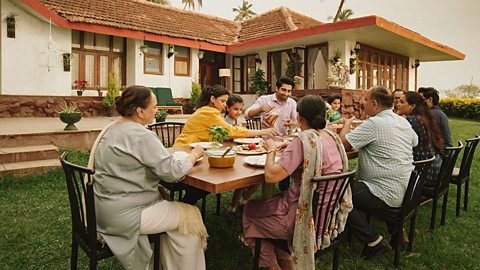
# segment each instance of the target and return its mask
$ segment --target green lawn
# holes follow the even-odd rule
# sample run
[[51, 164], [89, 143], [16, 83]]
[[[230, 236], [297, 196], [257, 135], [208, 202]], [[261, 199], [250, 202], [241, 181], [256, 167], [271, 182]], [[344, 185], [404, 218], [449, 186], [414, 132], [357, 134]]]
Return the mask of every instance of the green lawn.
[[[70, 253], [70, 213], [63, 174], [60, 170], [38, 176], [20, 178], [6, 177], [0, 181], [0, 269], [68, 269]], [[480, 176], [480, 150], [477, 150], [472, 169], [469, 211], [462, 211], [460, 218], [455, 218], [455, 187], [451, 185], [447, 217], [447, 223], [445, 227], [438, 225], [434, 233], [429, 232], [430, 205], [420, 208], [417, 223], [413, 252], [408, 254], [401, 253], [401, 269], [480, 269], [480, 232], [479, 228], [480, 210], [479, 180]], [[241, 218], [227, 215], [226, 208], [231, 196], [231, 192], [222, 196], [222, 213], [218, 216], [214, 214], [215, 196], [209, 196], [206, 225], [210, 235], [209, 244], [206, 254], [208, 269], [250, 269], [252, 256], [249, 249], [241, 244], [238, 237], [241, 233]], [[365, 262], [358, 256], [363, 246], [355, 239], [350, 246], [344, 244], [340, 259], [340, 269], [381, 269], [392, 268], [393, 252], [373, 262]], [[480, 122], [451, 118], [450, 123], [454, 141], [470, 138], [475, 134], [480, 134]], [[99, 264], [99, 269], [121, 269], [116, 259], [112, 258]], [[331, 255], [327, 255], [318, 260], [318, 269], [330, 269]], [[75, 152], [72, 161], [86, 164], [87, 154]], [[85, 255], [80, 251], [79, 269], [86, 269], [88, 265]], [[386, 235], [385, 225], [379, 222], [374, 222], [375, 226]]]

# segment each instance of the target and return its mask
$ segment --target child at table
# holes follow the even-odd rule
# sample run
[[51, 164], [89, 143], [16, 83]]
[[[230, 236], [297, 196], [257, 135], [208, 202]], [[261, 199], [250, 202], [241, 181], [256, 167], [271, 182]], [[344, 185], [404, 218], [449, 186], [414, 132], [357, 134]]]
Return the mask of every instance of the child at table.
[[[243, 100], [240, 96], [236, 95], [231, 95], [228, 99], [226, 103], [227, 107], [225, 117], [226, 121], [233, 126], [237, 126], [239, 117], [242, 113], [244, 105]], [[246, 204], [246, 203], [251, 196], [256, 190], [260, 184], [256, 184], [246, 188], [242, 188], [235, 190], [232, 199], [231, 203], [228, 209], [228, 212], [235, 213], [238, 206]]]
[[228, 99], [226, 103], [227, 109], [226, 107], [225, 119], [230, 125], [234, 126], [238, 126], [238, 118], [242, 113], [244, 105], [243, 100], [240, 96], [236, 95], [231, 95]]
[[327, 119], [329, 123], [336, 123], [341, 124], [345, 121], [343, 121], [341, 113], [339, 111], [341, 104], [342, 98], [339, 94], [330, 95], [327, 99], [328, 104], [330, 104], [330, 107], [327, 111]]

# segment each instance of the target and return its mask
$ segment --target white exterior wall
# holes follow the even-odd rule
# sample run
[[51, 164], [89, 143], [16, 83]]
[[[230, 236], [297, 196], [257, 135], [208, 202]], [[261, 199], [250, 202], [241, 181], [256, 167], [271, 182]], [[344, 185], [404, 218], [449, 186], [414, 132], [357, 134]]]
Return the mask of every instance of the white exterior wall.
[[142, 85], [152, 87], [170, 87], [174, 98], [190, 98], [191, 85], [192, 81], [196, 81], [198, 77], [199, 69], [198, 49], [191, 48], [190, 52], [191, 54], [190, 73], [190, 77], [176, 76], [174, 74], [174, 56], [168, 58], [167, 56], [169, 48], [169, 44], [163, 44], [163, 75], [149, 74], [144, 74], [144, 57], [141, 53], [139, 47], [143, 44], [143, 40], [137, 40], [127, 39], [127, 71], [127, 85]]
[[[415, 89], [415, 68], [412, 68], [413, 65], [414, 67], [415, 62], [415, 58], [411, 58], [410, 56], [409, 61], [408, 69], [409, 71], [408, 73], [409, 79], [408, 86], [409, 84], [409, 89], [405, 89], [403, 90], [410, 91], [415, 91], [418, 89]], [[421, 87], [419, 84], [417, 87]], [[418, 71], [417, 74], [418, 76]]]
[[[72, 95], [73, 91], [70, 90], [71, 77], [71, 73], [63, 71], [62, 53], [71, 52], [71, 30], [57, 27], [52, 24], [52, 38], [55, 45], [48, 51], [49, 29], [49, 23], [41, 20], [34, 16], [17, 7], [8, 0], [1, 0], [1, 9], [2, 19], [11, 12], [16, 13], [16, 38], [7, 38], [6, 33], [6, 24], [2, 22], [1, 25], [1, 71], [0, 94], [23, 95], [53, 95], [57, 96]], [[50, 72], [48, 69], [48, 59], [50, 59]]]

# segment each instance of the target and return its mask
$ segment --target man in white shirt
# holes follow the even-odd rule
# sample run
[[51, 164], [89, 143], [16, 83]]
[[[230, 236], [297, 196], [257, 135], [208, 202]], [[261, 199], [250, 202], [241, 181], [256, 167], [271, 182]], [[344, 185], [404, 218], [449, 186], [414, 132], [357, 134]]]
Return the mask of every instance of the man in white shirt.
[[245, 112], [246, 118], [252, 118], [259, 115], [262, 117], [262, 128], [270, 128], [268, 119], [272, 117], [272, 113], [279, 117], [274, 120], [273, 128], [274, 126], [277, 130], [279, 135], [286, 135], [287, 131], [285, 127], [285, 123], [288, 123], [293, 120], [296, 121], [296, 101], [291, 98], [291, 93], [294, 87], [294, 80], [288, 77], [281, 77], [276, 84], [276, 90], [274, 94], [260, 96], [253, 105], [250, 106]]
[[354, 148], [359, 150], [357, 179], [352, 188], [354, 210], [349, 214], [348, 223], [359, 238], [368, 245], [362, 252], [362, 256], [367, 260], [391, 250], [390, 244], [370, 226], [367, 220], [367, 213], [376, 216], [386, 221], [391, 236], [403, 228], [399, 228], [394, 220], [396, 213], [401, 206], [411, 173], [413, 169], [413, 154], [412, 150], [418, 143], [418, 137], [406, 119], [392, 112], [393, 99], [390, 91], [382, 86], [377, 86], [370, 88], [366, 94], [365, 112], [370, 117], [350, 133], [351, 118], [347, 120], [340, 134], [343, 143], [346, 149]]

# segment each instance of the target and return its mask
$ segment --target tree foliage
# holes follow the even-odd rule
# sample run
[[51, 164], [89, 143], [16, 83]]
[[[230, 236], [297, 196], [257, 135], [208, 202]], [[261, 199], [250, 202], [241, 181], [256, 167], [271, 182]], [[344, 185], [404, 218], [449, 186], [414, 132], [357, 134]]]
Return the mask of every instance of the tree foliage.
[[198, 10], [203, 4], [203, 0], [182, 0], [182, 4], [184, 4], [184, 9], [187, 9], [187, 7], [190, 9], [195, 10], [195, 2], [199, 3], [198, 4]]
[[232, 9], [233, 11], [237, 13], [236, 18], [235, 16], [234, 21], [240, 21], [248, 19], [256, 15], [257, 14], [253, 11], [252, 10], [252, 4], [249, 4], [248, 1], [244, 0], [243, 0], [242, 5]]
[[163, 5], [170, 5], [170, 2], [167, 0], [147, 0], [147, 1]]
[[350, 9], [344, 9], [343, 11], [342, 9], [338, 16], [337, 20], [335, 21], [335, 18], [331, 16], [328, 17], [328, 21], [329, 20], [333, 22], [339, 21], [344, 21], [350, 19], [350, 17], [354, 15], [353, 11]]
[[448, 90], [444, 91], [445, 95], [448, 97], [469, 98], [473, 98], [480, 97], [480, 87], [477, 85], [471, 83], [469, 84], [461, 85], [452, 90]]

